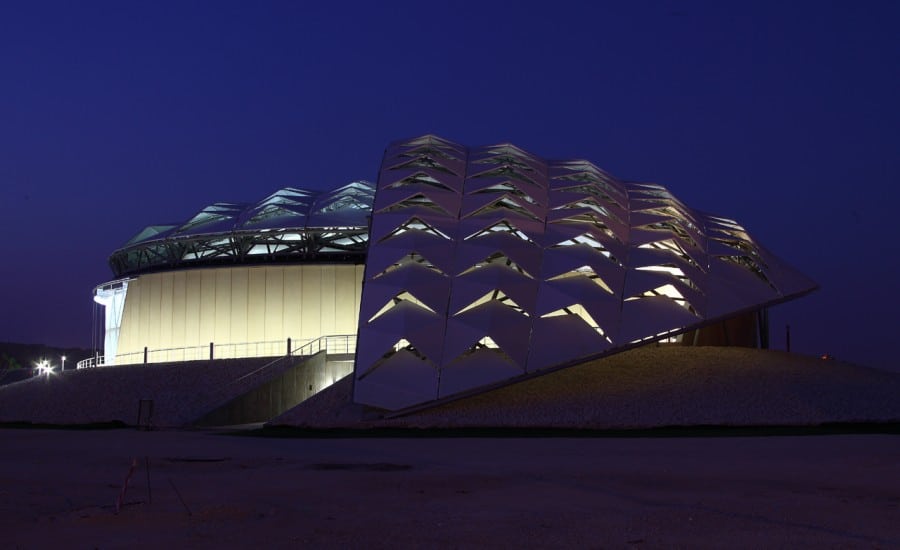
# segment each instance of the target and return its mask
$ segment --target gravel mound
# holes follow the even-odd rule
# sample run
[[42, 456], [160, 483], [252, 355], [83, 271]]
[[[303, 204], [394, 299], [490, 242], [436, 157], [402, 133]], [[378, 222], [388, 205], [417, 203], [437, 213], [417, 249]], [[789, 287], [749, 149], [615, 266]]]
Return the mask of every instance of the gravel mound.
[[740, 348], [710, 347], [647, 346], [392, 419], [379, 418], [384, 413], [351, 403], [352, 379], [346, 378], [270, 422], [269, 426], [291, 426], [313, 428], [350, 428], [405, 427], [411, 428], [528, 427], [598, 429], [645, 428], [672, 426], [806, 426], [838, 422], [900, 422], [900, 374], [840, 362], [771, 351]]
[[287, 361], [280, 361], [267, 367], [273, 358], [253, 358], [166, 364], [113, 366], [67, 371], [57, 375], [35, 377], [0, 388], [0, 423], [24, 422], [38, 424], [72, 425], [117, 422], [133, 425], [137, 424], [138, 402], [142, 399], [153, 399], [153, 425], [157, 427], [175, 427], [189, 424], [216, 407], [283, 372], [294, 363]]

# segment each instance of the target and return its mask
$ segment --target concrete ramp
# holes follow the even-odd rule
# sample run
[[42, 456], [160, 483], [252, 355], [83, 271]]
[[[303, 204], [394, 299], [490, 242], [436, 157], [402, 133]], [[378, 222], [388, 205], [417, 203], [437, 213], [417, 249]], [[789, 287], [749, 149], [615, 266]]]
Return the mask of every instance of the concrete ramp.
[[257, 385], [209, 412], [192, 423], [197, 426], [223, 426], [265, 422], [296, 406], [351, 373], [353, 369], [353, 354], [329, 354], [323, 350], [298, 362], [280, 374]]

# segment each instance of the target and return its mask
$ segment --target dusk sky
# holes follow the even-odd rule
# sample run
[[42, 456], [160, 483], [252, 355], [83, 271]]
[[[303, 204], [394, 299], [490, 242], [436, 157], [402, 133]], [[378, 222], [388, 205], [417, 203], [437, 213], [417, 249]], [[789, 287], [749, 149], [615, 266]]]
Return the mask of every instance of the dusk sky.
[[211, 202], [254, 202], [284, 186], [326, 190], [359, 179], [375, 181], [384, 147], [393, 140], [431, 133], [471, 146], [509, 141], [545, 158], [587, 158], [620, 179], [659, 182], [690, 207], [739, 220], [760, 243], [821, 284], [820, 291], [771, 310], [773, 348], [783, 349], [785, 323], [791, 323], [793, 351], [831, 355], [869, 366], [900, 370], [893, 346], [898, 330], [900, 249], [895, 238], [900, 176], [900, 2], [427, 2], [5, 2], [0, 8], [0, 308], [0, 341], [90, 347], [93, 287], [112, 278], [107, 256], [148, 224], [183, 221]]

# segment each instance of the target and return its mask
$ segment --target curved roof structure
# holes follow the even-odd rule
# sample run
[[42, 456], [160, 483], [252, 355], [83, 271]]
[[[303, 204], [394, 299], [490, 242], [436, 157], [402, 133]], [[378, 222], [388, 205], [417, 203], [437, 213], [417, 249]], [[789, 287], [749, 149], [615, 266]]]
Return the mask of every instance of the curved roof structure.
[[368, 222], [374, 196], [374, 185], [364, 181], [356, 181], [330, 191], [313, 191], [286, 187], [253, 204], [214, 203], [202, 209], [189, 219], [181, 223], [147, 226], [111, 255], [109, 263], [117, 277], [194, 265], [219, 265], [227, 263], [255, 263], [290, 260], [363, 262], [368, 236]]
[[737, 221], [693, 210], [660, 185], [622, 182], [584, 160], [548, 161], [508, 143], [470, 149], [432, 135], [392, 144], [385, 153], [377, 187], [361, 306], [354, 391], [355, 402], [396, 410], [484, 388], [624, 350], [805, 294], [817, 285], [763, 248]]

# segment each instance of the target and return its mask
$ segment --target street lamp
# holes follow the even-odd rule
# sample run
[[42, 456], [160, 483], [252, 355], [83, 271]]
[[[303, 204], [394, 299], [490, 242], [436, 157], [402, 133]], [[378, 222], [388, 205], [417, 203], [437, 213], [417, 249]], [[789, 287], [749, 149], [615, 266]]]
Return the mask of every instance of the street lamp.
[[61, 374], [64, 370], [64, 368], [66, 357], [64, 354], [62, 357], [61, 355], [61, 367], [60, 372]]

